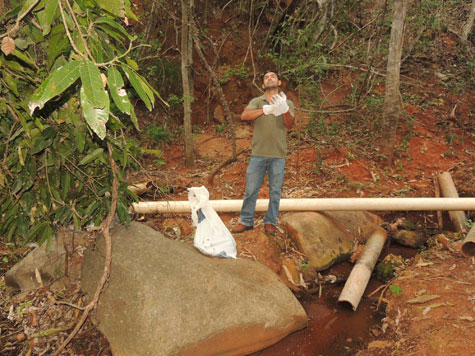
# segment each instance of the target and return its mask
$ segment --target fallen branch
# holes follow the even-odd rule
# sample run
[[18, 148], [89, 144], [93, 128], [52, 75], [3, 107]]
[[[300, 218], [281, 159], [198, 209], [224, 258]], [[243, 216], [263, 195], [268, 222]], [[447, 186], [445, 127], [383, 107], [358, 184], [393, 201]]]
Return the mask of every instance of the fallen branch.
[[237, 157], [242, 153], [250, 151], [250, 148], [246, 148], [236, 153], [238, 154], [234, 157], [231, 157], [225, 161], [223, 162], [216, 168], [214, 170], [210, 175], [208, 179], [208, 184], [212, 185], [213, 183], [214, 177], [219, 171], [220, 170], [227, 165], [237, 160]]
[[66, 331], [70, 329], [74, 326], [75, 322], [71, 322], [71, 323], [65, 325], [65, 326], [57, 328], [53, 328], [38, 332], [31, 335], [29, 335], [28, 339], [32, 339], [37, 338], [46, 337], [58, 334], [62, 332]]
[[112, 147], [110, 143], [108, 143], [109, 158], [113, 175], [112, 188], [112, 197], [110, 211], [103, 223], [101, 228], [106, 244], [106, 253], [103, 274], [94, 294], [93, 298], [90, 303], [86, 305], [82, 314], [74, 329], [66, 339], [55, 352], [53, 356], [59, 355], [62, 351], [78, 332], [87, 318], [89, 313], [97, 304], [105, 284], [109, 276], [112, 256], [111, 239], [109, 228], [113, 218], [114, 218], [117, 206], [119, 182], [117, 176], [117, 166], [113, 158], [112, 151]]

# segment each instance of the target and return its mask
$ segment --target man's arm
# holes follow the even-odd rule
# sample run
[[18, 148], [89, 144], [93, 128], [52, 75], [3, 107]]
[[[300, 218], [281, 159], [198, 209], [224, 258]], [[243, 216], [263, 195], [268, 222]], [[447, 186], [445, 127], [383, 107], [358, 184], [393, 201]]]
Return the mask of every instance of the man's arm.
[[285, 125], [288, 130], [289, 130], [293, 127], [295, 122], [294, 118], [290, 112], [291, 111], [287, 111], [287, 112], [283, 114], [284, 122]]
[[262, 108], [258, 109], [250, 109], [246, 108], [241, 115], [241, 120], [247, 121], [251, 121], [256, 119], [262, 115], [264, 114], [263, 109]]

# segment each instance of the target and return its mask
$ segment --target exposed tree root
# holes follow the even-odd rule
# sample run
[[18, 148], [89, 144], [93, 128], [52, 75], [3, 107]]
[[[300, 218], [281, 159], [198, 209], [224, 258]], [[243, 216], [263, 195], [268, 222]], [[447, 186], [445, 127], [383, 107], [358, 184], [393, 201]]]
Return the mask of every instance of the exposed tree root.
[[250, 148], [246, 148], [238, 152], [234, 158], [233, 156], [228, 159], [220, 164], [210, 175], [208, 179], [208, 184], [211, 185], [213, 184], [214, 177], [222, 168], [231, 163], [237, 160], [237, 157], [242, 153], [250, 151]]

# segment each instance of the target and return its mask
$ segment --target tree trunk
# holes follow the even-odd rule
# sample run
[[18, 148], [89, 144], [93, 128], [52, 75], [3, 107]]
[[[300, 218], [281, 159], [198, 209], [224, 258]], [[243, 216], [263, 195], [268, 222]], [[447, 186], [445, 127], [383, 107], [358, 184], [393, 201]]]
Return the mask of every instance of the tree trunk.
[[191, 56], [192, 54], [192, 48], [190, 48], [190, 39], [191, 35], [190, 30], [190, 17], [189, 17], [192, 4], [192, 0], [181, 0], [182, 14], [181, 53], [181, 69], [182, 75], [183, 95], [184, 99], [183, 103], [184, 107], [184, 125], [185, 147], [185, 166], [191, 169], [194, 165], [193, 142], [192, 134], [191, 111], [191, 104], [193, 97], [192, 87], [190, 81], [190, 70], [192, 62]]
[[471, 10], [470, 11], [468, 19], [463, 29], [462, 36], [463, 40], [466, 41], [468, 40], [468, 37], [470, 33], [473, 26], [474, 21], [475, 17], [475, 0], [472, 0]]
[[384, 109], [382, 127], [382, 136], [381, 153], [387, 157], [388, 163], [392, 163], [393, 159], [394, 149], [397, 129], [401, 115], [401, 110], [399, 90], [400, 82], [400, 70], [404, 28], [407, 12], [409, 0], [394, 0], [394, 7], [393, 18], [389, 48], [387, 66], [386, 86], [385, 90]]
[[197, 30], [194, 19], [191, 19], [192, 25], [192, 35], [194, 42], [196, 51], [198, 56], [208, 72], [212, 80], [212, 87], [215, 94], [221, 102], [223, 106], [225, 113], [226, 120], [229, 126], [231, 134], [232, 140], [232, 158], [236, 159], [237, 155], [236, 142], [235, 131], [233, 119], [233, 115], [230, 109], [227, 101], [224, 95], [222, 88], [216, 75], [207, 61], [205, 55], [202, 50], [202, 46], [203, 47], [198, 35]]

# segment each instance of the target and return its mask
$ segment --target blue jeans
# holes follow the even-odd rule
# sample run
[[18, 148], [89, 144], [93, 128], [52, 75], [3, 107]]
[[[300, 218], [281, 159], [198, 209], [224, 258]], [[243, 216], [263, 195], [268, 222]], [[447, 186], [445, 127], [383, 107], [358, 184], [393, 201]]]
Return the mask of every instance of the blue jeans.
[[264, 218], [264, 223], [275, 225], [277, 222], [277, 218], [280, 204], [281, 190], [284, 178], [285, 158], [270, 158], [258, 156], [251, 156], [250, 162], [246, 174], [246, 190], [241, 211], [241, 224], [248, 226], [253, 226], [254, 222], [254, 216], [258, 194], [266, 173], [268, 174], [269, 186], [269, 204], [267, 212]]

